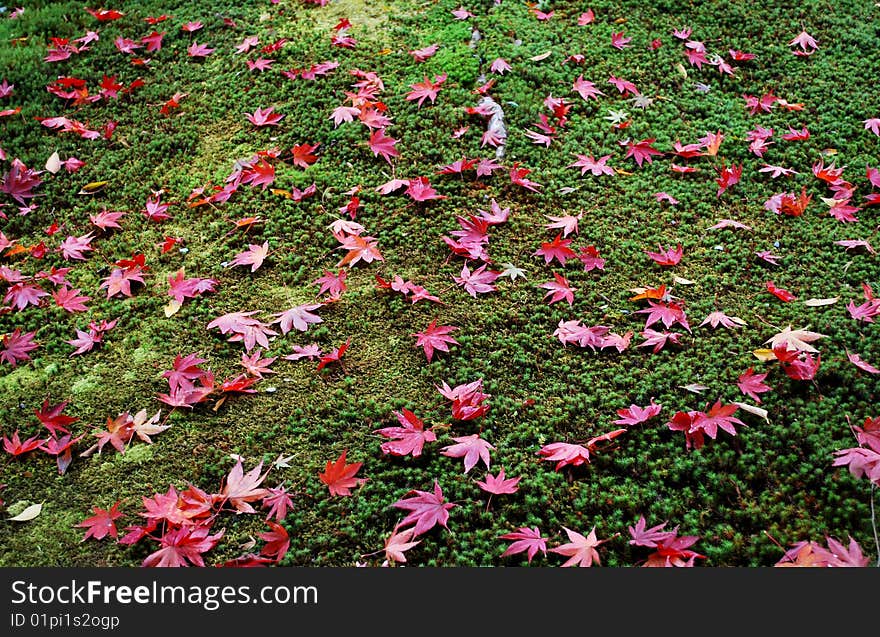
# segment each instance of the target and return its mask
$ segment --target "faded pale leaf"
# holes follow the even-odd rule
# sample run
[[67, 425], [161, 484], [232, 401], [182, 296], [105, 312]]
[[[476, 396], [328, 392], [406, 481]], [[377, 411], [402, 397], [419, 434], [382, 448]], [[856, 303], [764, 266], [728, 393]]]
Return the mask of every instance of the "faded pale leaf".
[[733, 404], [745, 411], [753, 414], [763, 419], [769, 423], [769, 415], [768, 411], [762, 408], [744, 403], [734, 401], [730, 404]]
[[9, 521], [26, 522], [34, 519], [40, 515], [42, 508], [42, 503], [38, 503], [29, 506], [17, 515], [9, 518]]

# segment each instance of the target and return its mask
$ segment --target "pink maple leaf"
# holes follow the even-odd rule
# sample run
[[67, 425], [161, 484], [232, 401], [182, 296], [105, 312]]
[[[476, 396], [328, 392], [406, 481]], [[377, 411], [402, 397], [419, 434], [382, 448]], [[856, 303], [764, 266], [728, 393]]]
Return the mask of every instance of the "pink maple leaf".
[[545, 293], [544, 298], [552, 296], [548, 304], [551, 304], [565, 299], [571, 307], [574, 299], [574, 289], [570, 287], [568, 282], [565, 277], [557, 273], [554, 273], [555, 280], [542, 283], [538, 287], [549, 290]]
[[412, 334], [417, 339], [415, 347], [422, 347], [428, 361], [430, 362], [435, 350], [449, 352], [448, 345], [457, 345], [459, 344], [449, 333], [459, 328], [454, 326], [438, 326], [435, 318], [424, 331]]
[[438, 525], [448, 529], [447, 524], [450, 510], [457, 505], [445, 501], [439, 484], [435, 479], [433, 492], [428, 492], [417, 490], [411, 490], [405, 495], [410, 496], [397, 501], [391, 506], [410, 511], [408, 515], [401, 522], [399, 526], [405, 526], [415, 523], [413, 535], [418, 536]]
[[255, 244], [250, 244], [247, 250], [235, 255], [234, 259], [229, 264], [229, 266], [251, 266], [251, 272], [255, 272], [263, 263], [269, 252], [269, 244], [267, 240], [263, 245]]
[[513, 543], [503, 552], [502, 557], [513, 555], [524, 552], [527, 552], [528, 563], [530, 564], [535, 555], [540, 551], [546, 556], [547, 548], [546, 544], [547, 538], [542, 537], [540, 530], [536, 527], [521, 527], [515, 531], [500, 536], [500, 539], [511, 541]]
[[479, 437], [478, 433], [461, 437], [452, 437], [456, 444], [447, 446], [441, 451], [441, 455], [455, 458], [464, 457], [464, 473], [468, 473], [477, 463], [481, 459], [488, 470], [490, 466], [490, 450], [496, 449], [491, 444]]
[[380, 445], [383, 453], [395, 456], [402, 456], [411, 455], [416, 458], [421, 455], [425, 442], [433, 442], [437, 440], [436, 435], [431, 429], [424, 429], [424, 423], [415, 414], [406, 408], [399, 412], [393, 412], [401, 426], [381, 428], [373, 432], [390, 439]]
[[260, 108], [256, 108], [253, 113], [245, 113], [246, 118], [255, 126], [259, 127], [268, 126], [276, 126], [285, 115], [274, 113], [274, 107], [269, 107], [265, 109]]

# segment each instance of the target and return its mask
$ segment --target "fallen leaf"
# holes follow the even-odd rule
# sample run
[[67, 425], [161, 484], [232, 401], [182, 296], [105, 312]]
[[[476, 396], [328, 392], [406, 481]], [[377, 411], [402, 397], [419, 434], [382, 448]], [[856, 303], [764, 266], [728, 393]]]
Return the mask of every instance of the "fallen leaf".
[[762, 408], [744, 403], [734, 401], [731, 403], [743, 410], [758, 416], [762, 418], [769, 423], [769, 417], [768, 419], [769, 412]]
[[45, 165], [45, 169], [52, 174], [56, 174], [62, 168], [62, 164], [59, 156], [56, 150], [47, 160]]
[[178, 312], [182, 308], [182, 303], [178, 302], [176, 299], [172, 299], [163, 309], [165, 317], [169, 318]]
[[38, 503], [29, 506], [17, 515], [9, 518], [9, 521], [26, 522], [34, 519], [41, 514], [42, 507], [42, 503]]
[[830, 298], [811, 298], [805, 301], [804, 300], [804, 305], [810, 307], [818, 307], [830, 305], [834, 304], [838, 301], [838, 297], [832, 297]]
[[99, 192], [105, 188], [109, 182], [107, 181], [99, 181], [95, 182], [91, 182], [83, 186], [81, 190], [77, 194], [84, 195], [91, 195], [95, 194]]
[[753, 355], [759, 360], [763, 362], [771, 361], [776, 360], [776, 356], [772, 349], [761, 348], [753, 351]]

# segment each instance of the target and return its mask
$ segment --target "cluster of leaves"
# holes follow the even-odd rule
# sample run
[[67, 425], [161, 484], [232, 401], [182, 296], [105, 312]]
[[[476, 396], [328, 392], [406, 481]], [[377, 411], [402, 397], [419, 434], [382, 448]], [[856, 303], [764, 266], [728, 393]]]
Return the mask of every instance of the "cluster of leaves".
[[[871, 537], [865, 481], [878, 484], [875, 412], [878, 302], [869, 224], [878, 201], [877, 101], [842, 89], [877, 57], [869, 51], [855, 59], [840, 43], [864, 38], [864, 12], [848, 2], [831, 10], [809, 1], [795, 13], [781, 3], [688, 15], [635, 6], [625, 24], [615, 3], [564, 4], [397, 2], [378, 27], [330, 2], [172, 8], [154, 1], [86, 12], [78, 3], [16, 11], [0, 28], [16, 66], [0, 84], [0, 162], [0, 282], [3, 286], [0, 411], [6, 451], [32, 460], [9, 463], [8, 492], [35, 502], [49, 491], [28, 472], [45, 469], [39, 451], [54, 455], [63, 474], [81, 440], [64, 427], [39, 432], [17, 414], [47, 392], [67, 398], [83, 423], [107, 420], [84, 457], [164, 433], [159, 458], [125, 452], [108, 462], [82, 461], [61, 482], [65, 510], [107, 500], [104, 472], [135, 471], [141, 484], [190, 478], [192, 485], [151, 499], [169, 517], [148, 516], [119, 547], [89, 554], [121, 563], [141, 562], [142, 540], [159, 544], [145, 564], [201, 565], [208, 550], [216, 564], [279, 563], [290, 538], [274, 527], [261, 554], [237, 555], [233, 541], [251, 533], [246, 516], [225, 516], [263, 502], [261, 466], [245, 475], [239, 463], [216, 494], [217, 448], [255, 455], [294, 450], [288, 471], [311, 492], [306, 505], [275, 518], [300, 529], [287, 563], [351, 563], [384, 540], [389, 565], [417, 555], [425, 564], [496, 563], [498, 536], [513, 542], [502, 555], [547, 553], [542, 528], [560, 528], [567, 538], [551, 549], [571, 566], [596, 564], [601, 546], [639, 517], [627, 541], [607, 545], [603, 562], [620, 565], [767, 564], [779, 560], [769, 529], [792, 544], [804, 537]], [[856, 540], [846, 552], [830, 538], [827, 549], [808, 541], [782, 560], [827, 566], [865, 562]], [[89, 521], [89, 537], [114, 536], [119, 502]], [[146, 395], [173, 408], [165, 420], [132, 410]], [[693, 536], [646, 525], [644, 517], [678, 520]], [[868, 418], [849, 449], [842, 417]], [[10, 529], [9, 545], [22, 546], [41, 526]], [[229, 484], [252, 483], [240, 498], [230, 496]], [[693, 393], [713, 396], [695, 407]], [[440, 531], [456, 521], [455, 537]], [[311, 342], [289, 343], [308, 331]]]

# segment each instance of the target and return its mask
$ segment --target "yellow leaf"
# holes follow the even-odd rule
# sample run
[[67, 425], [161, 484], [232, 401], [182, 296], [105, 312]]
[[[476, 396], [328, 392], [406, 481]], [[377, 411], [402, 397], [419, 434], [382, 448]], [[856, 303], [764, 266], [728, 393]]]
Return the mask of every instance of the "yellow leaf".
[[771, 361], [777, 359], [772, 349], [761, 348], [752, 352], [755, 357], [759, 360], [763, 362]]
[[109, 182], [107, 181], [98, 181], [96, 182], [91, 182], [85, 185], [81, 189], [78, 194], [83, 195], [91, 195], [96, 193], [103, 189]]
[[17, 515], [8, 519], [11, 521], [23, 522], [32, 520], [41, 514], [42, 507], [42, 503], [38, 503], [29, 506]]
[[270, 189], [272, 194], [284, 197], [288, 199], [292, 199], [292, 193], [286, 190], [282, 189]]
[[164, 313], [167, 318], [169, 318], [178, 312], [183, 305], [175, 299], [172, 299], [164, 308]]
[[625, 171], [625, 170], [618, 168], [614, 169], [617, 174], [628, 176], [631, 176], [635, 173]]

